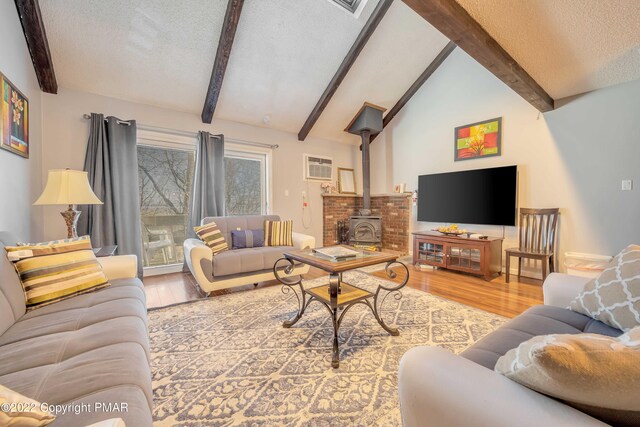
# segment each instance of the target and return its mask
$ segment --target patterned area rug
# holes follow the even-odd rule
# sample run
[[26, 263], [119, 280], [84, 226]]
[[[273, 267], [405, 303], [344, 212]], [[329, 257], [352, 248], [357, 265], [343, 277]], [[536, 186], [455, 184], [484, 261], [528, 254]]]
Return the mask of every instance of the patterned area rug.
[[[382, 316], [386, 322], [399, 326], [400, 336], [392, 337], [380, 327], [367, 307], [358, 304], [346, 315], [340, 330], [340, 368], [331, 369], [332, 327], [327, 310], [318, 303], [311, 304], [300, 321], [290, 329], [282, 328], [282, 322], [295, 314], [298, 305], [292, 293], [284, 294], [279, 286], [270, 286], [149, 312], [154, 396], [154, 419], [157, 426], [270, 426], [401, 425], [397, 388], [398, 359], [410, 348], [420, 345], [437, 345], [458, 353], [502, 324], [505, 318], [430, 295], [421, 291], [405, 288], [402, 299], [387, 298]], [[344, 280], [374, 290], [382, 280], [355, 270], [344, 274]], [[324, 278], [305, 282], [305, 286], [322, 285]]]

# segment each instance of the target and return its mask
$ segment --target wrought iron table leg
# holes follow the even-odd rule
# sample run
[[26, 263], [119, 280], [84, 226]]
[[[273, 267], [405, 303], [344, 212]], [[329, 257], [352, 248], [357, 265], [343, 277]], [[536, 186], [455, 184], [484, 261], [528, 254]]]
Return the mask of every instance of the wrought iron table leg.
[[380, 315], [379, 315], [376, 307], [377, 303], [376, 299], [374, 299], [373, 305], [368, 304], [371, 309], [373, 313], [375, 318], [382, 328], [387, 331], [390, 335], [394, 336], [398, 336], [400, 331], [396, 328], [392, 328], [387, 325], [386, 324], [382, 319]]
[[[290, 263], [283, 270], [286, 274], [290, 274], [293, 270], [294, 266], [294, 262], [287, 258], [281, 258], [274, 264], [273, 271], [276, 278], [283, 286], [281, 291], [286, 294], [293, 292], [297, 299], [298, 303], [298, 312], [293, 318], [283, 322], [283, 328], [291, 328], [296, 323], [297, 323], [304, 313], [307, 304], [306, 303], [305, 291], [302, 285], [302, 276], [298, 276], [297, 281], [291, 277], [287, 278], [281, 277], [278, 271], [278, 264], [282, 261]], [[300, 295], [296, 292], [295, 287], [299, 287]]]
[[339, 293], [341, 293], [341, 274], [339, 273], [332, 273], [329, 277], [329, 294], [331, 298], [336, 298]]
[[[296, 324], [300, 319], [304, 313], [306, 307], [305, 300], [305, 294], [303, 290], [302, 291], [302, 299], [301, 303], [299, 300], [299, 306], [298, 313], [291, 319], [287, 320], [283, 322], [283, 327], [285, 328], [289, 328]], [[297, 298], [297, 294], [296, 292], [296, 296]]]
[[334, 331], [333, 349], [332, 362], [332, 368], [339, 368], [339, 352], [338, 335], [339, 325], [337, 315], [337, 309], [332, 309], [332, 319]]
[[[400, 331], [396, 328], [393, 328], [387, 325], [379, 314], [379, 306], [382, 306], [387, 296], [393, 294], [398, 301], [402, 296], [401, 289], [407, 284], [409, 277], [409, 271], [405, 264], [397, 260], [386, 263], [385, 272], [389, 278], [394, 279], [398, 276], [391, 267], [395, 265], [402, 267], [405, 271], [405, 278], [401, 283], [391, 287], [388, 287], [380, 285], [376, 291], [372, 303], [367, 302], [380, 326], [390, 334], [393, 336], [398, 336]], [[381, 290], [384, 290], [388, 292], [382, 299], [380, 303], [378, 302]]]

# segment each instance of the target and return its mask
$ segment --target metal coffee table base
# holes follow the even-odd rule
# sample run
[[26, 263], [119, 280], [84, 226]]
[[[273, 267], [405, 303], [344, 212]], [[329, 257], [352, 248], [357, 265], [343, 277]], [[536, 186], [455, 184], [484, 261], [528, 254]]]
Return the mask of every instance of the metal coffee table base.
[[339, 347], [338, 332], [345, 316], [352, 307], [358, 304], [363, 304], [370, 308], [376, 320], [384, 330], [393, 336], [399, 336], [399, 329], [388, 326], [381, 317], [379, 312], [387, 297], [393, 293], [395, 299], [401, 299], [401, 289], [408, 283], [409, 271], [405, 264], [399, 261], [391, 261], [386, 264], [385, 271], [389, 278], [393, 279], [398, 276], [393, 270], [393, 266], [404, 268], [406, 274], [403, 282], [391, 287], [379, 285], [374, 293], [342, 281], [342, 273], [333, 273], [329, 275], [329, 284], [306, 289], [302, 286], [302, 276], [294, 276], [284, 277], [280, 273], [290, 274], [293, 269], [293, 261], [285, 257], [277, 261], [274, 266], [274, 273], [277, 279], [284, 285], [282, 289], [283, 293], [293, 292], [298, 302], [298, 311], [292, 319], [283, 322], [283, 327], [290, 328], [298, 322], [309, 305], [315, 301], [321, 303], [328, 311], [331, 317], [334, 331], [333, 344], [332, 367], [339, 368]]

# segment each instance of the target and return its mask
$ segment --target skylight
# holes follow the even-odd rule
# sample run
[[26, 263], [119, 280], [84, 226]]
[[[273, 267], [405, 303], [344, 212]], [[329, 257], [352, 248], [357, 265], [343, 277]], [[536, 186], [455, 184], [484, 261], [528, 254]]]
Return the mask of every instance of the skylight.
[[332, 0], [333, 2], [346, 9], [350, 12], [355, 14], [356, 11], [362, 0]]

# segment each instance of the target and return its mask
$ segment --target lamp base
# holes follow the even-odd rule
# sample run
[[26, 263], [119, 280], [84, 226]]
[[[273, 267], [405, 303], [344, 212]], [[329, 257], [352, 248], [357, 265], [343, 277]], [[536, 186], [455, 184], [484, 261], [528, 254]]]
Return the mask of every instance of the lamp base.
[[80, 214], [81, 216], [81, 211], [76, 211], [78, 210], [73, 209], [73, 205], [69, 205], [67, 210], [60, 213], [64, 219], [67, 227], [67, 231], [69, 239], [78, 237], [77, 232], [77, 224]]

